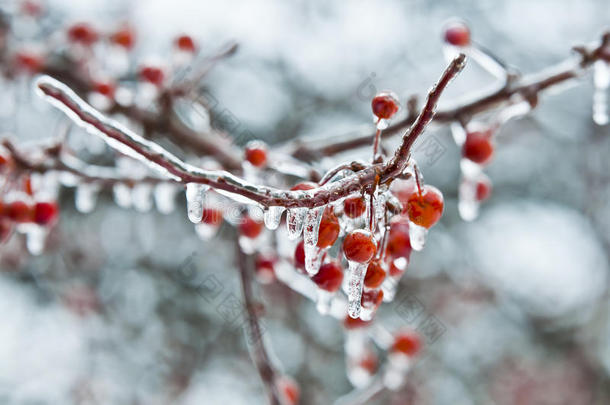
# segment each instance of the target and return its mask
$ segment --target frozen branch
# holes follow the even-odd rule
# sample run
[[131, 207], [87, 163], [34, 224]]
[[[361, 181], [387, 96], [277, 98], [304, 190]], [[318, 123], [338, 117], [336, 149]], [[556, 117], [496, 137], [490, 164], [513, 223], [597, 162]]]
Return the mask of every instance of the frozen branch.
[[206, 170], [187, 164], [155, 143], [145, 139], [117, 122], [106, 117], [86, 103], [69, 88], [57, 80], [47, 77], [38, 78], [36, 86], [49, 100], [77, 123], [106, 141], [110, 146], [143, 162], [170, 179], [184, 184], [193, 183], [203, 184], [242, 200], [246, 199], [263, 207], [280, 206], [288, 208], [299, 207], [313, 208], [327, 204], [377, 184], [388, 183], [401, 174], [408, 161], [413, 143], [423, 132], [434, 115], [434, 110], [442, 92], [453, 78], [460, 72], [464, 65], [465, 55], [459, 55], [446, 68], [439, 81], [430, 91], [426, 104], [411, 127], [405, 132], [402, 143], [392, 158], [387, 162], [373, 165], [339, 181], [307, 191], [284, 191], [270, 187], [252, 184], [228, 172]]

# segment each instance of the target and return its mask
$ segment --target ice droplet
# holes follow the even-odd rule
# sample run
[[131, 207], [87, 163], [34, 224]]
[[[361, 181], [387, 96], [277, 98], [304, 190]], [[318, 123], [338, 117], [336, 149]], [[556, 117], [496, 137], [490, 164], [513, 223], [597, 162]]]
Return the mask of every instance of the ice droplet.
[[349, 282], [348, 291], [348, 313], [350, 317], [355, 319], [359, 317], [361, 312], [361, 304], [363, 285], [364, 278], [367, 267], [367, 263], [360, 263], [352, 261], [348, 261], [348, 278]]
[[428, 229], [409, 221], [409, 233], [411, 246], [414, 250], [419, 251], [423, 250], [426, 241], [426, 237], [428, 232]]
[[75, 206], [78, 211], [82, 213], [89, 213], [93, 211], [95, 207], [99, 190], [99, 186], [95, 184], [91, 183], [81, 183], [76, 187], [75, 194]]
[[265, 225], [268, 229], [273, 230], [277, 229], [280, 223], [282, 215], [286, 208], [279, 206], [273, 206], [268, 208], [264, 212], [264, 221]]
[[188, 183], [186, 186], [186, 193], [187, 211], [188, 217], [191, 222], [196, 224], [201, 222], [203, 214], [203, 204], [204, 194], [208, 187], [208, 186], [202, 184], [196, 183]]
[[148, 184], [142, 183], [134, 186], [132, 193], [133, 205], [136, 210], [140, 212], [147, 212], [151, 210], [153, 202], [152, 199], [152, 187]]
[[476, 197], [476, 181], [465, 178], [460, 182], [458, 197], [458, 210], [461, 218], [466, 221], [472, 221], [478, 217], [480, 204]]
[[303, 230], [305, 257], [305, 266], [307, 273], [311, 276], [317, 274], [321, 261], [321, 257], [319, 249], [317, 247], [319, 229], [323, 211], [324, 211], [325, 207], [321, 206], [309, 210], [305, 218], [304, 228]]
[[604, 61], [599, 60], [594, 63], [593, 72], [594, 91], [593, 96], [593, 119], [596, 124], [601, 125], [605, 125], [609, 123], [608, 108], [608, 89], [610, 85], [610, 64]]
[[299, 237], [303, 230], [305, 219], [308, 212], [308, 208], [290, 208], [287, 213], [287, 221], [288, 238], [291, 240], [295, 240]]
[[323, 315], [327, 315], [330, 311], [332, 305], [332, 301], [334, 296], [334, 293], [319, 288], [317, 294], [316, 307], [319, 313]]
[[132, 191], [130, 187], [123, 183], [116, 183], [113, 187], [113, 198], [115, 202], [119, 207], [124, 208], [130, 208], [132, 204]]
[[201, 222], [197, 224], [196, 223], [195, 228], [196, 232], [200, 239], [205, 241], [209, 240], [216, 235], [216, 234], [218, 230], [219, 226], [211, 224], [208, 224], [204, 222]]
[[26, 245], [27, 249], [31, 254], [36, 256], [41, 254], [44, 250], [46, 238], [48, 232], [46, 228], [37, 225], [29, 226], [25, 232], [26, 240]]
[[175, 202], [176, 186], [170, 183], [159, 183], [154, 189], [154, 196], [155, 204], [159, 212], [164, 214], [168, 214], [174, 211], [175, 207]]

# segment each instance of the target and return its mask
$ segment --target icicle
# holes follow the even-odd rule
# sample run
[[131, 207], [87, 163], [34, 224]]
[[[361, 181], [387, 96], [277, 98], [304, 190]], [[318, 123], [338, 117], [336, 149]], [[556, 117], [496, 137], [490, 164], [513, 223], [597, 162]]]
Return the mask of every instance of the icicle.
[[348, 293], [348, 313], [350, 317], [355, 319], [359, 317], [361, 312], [361, 304], [363, 285], [364, 278], [367, 267], [367, 263], [360, 263], [352, 261], [348, 261], [348, 278], [349, 282]]
[[31, 254], [36, 256], [41, 254], [44, 250], [47, 234], [48, 233], [47, 229], [41, 226], [33, 225], [28, 227], [25, 232], [26, 240], [26, 245], [27, 249]]
[[96, 184], [90, 183], [81, 183], [76, 187], [75, 196], [75, 205], [77, 210], [82, 213], [89, 213], [93, 211], [96, 205], [99, 188]]
[[593, 119], [596, 124], [601, 125], [605, 125], [609, 123], [608, 108], [608, 89], [610, 85], [610, 63], [601, 60], [599, 60], [594, 63], [593, 70], [594, 94], [593, 92]]
[[124, 183], [116, 183], [113, 187], [113, 197], [115, 202], [119, 207], [124, 208], [130, 208], [132, 204], [132, 192], [131, 188]]
[[217, 231], [218, 231], [219, 227], [218, 225], [209, 224], [204, 222], [201, 222], [197, 224], [196, 223], [195, 228], [196, 232], [200, 239], [205, 241], [209, 240], [216, 235]]
[[152, 199], [152, 187], [148, 184], [141, 183], [134, 186], [132, 193], [133, 205], [136, 210], [140, 212], [147, 212], [151, 210], [153, 202]]
[[454, 122], [450, 125], [451, 132], [454, 140], [457, 146], [461, 147], [464, 143], [466, 139], [466, 132], [464, 128], [460, 123]]
[[280, 223], [282, 214], [286, 209], [283, 207], [277, 206], [273, 206], [268, 208], [264, 210], [264, 221], [265, 225], [268, 229], [273, 230], [277, 229]]
[[409, 222], [409, 233], [411, 246], [415, 251], [420, 251], [424, 248], [428, 231], [428, 229], [424, 227], [418, 225], [410, 221]]
[[460, 182], [458, 197], [458, 210], [461, 218], [466, 221], [471, 221], [477, 218], [479, 213], [480, 202], [477, 200], [476, 193], [476, 182], [465, 178]]
[[201, 222], [203, 214], [203, 204], [204, 194], [208, 187], [208, 186], [202, 184], [194, 183], [188, 183], [186, 186], [186, 191], [187, 211], [188, 217], [191, 222], [196, 224]]
[[400, 279], [406, 270], [408, 266], [408, 259], [404, 257], [400, 257], [395, 259], [394, 259], [391, 266], [395, 267], [396, 271], [390, 271], [390, 272], [384, 281], [381, 287], [383, 291], [383, 302], [390, 302], [394, 300], [399, 282]]
[[317, 248], [318, 236], [320, 224], [325, 207], [321, 206], [309, 210], [305, 218], [305, 222], [303, 231], [305, 256], [305, 266], [307, 273], [311, 276], [315, 275], [318, 272], [321, 261], [320, 249]]
[[308, 212], [308, 208], [292, 208], [288, 210], [286, 223], [287, 223], [288, 238], [291, 240], [296, 240], [301, 234], [303, 230], [305, 219]]
[[175, 207], [175, 202], [176, 186], [170, 183], [159, 183], [154, 189], [154, 198], [155, 204], [159, 212], [163, 214], [168, 214], [174, 211]]
[[327, 315], [329, 313], [332, 306], [332, 301], [335, 294], [330, 292], [319, 288], [317, 294], [316, 307], [319, 313], [323, 315]]

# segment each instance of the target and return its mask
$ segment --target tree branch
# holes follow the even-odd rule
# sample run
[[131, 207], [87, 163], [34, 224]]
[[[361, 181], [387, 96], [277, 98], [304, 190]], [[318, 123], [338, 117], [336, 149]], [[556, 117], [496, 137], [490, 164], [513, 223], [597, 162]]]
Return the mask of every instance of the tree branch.
[[415, 141], [424, 131], [434, 114], [434, 110], [441, 94], [453, 77], [457, 75], [464, 66], [465, 55], [461, 54], [453, 60], [445, 70], [436, 86], [430, 91], [426, 104], [412, 126], [404, 134], [402, 144], [393, 157], [386, 163], [375, 164], [339, 181], [307, 191], [285, 191], [265, 186], [254, 185], [226, 171], [210, 171], [189, 165], [157, 144], [145, 139], [117, 122], [104, 116], [81, 99], [69, 88], [55, 79], [44, 77], [38, 79], [36, 85], [49, 101], [69, 116], [77, 123], [105, 140], [110, 146], [143, 162], [170, 179], [184, 184], [193, 183], [205, 184], [225, 194], [244, 197], [264, 207], [279, 206], [288, 208], [299, 207], [311, 208], [327, 204], [376, 184], [389, 182], [399, 175], [408, 162], [411, 147]]

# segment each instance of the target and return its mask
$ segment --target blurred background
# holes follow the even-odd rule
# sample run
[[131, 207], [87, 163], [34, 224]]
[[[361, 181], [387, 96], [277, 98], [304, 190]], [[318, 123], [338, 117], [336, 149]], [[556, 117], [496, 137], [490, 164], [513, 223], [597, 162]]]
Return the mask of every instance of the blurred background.
[[[487, 170], [495, 190], [476, 221], [462, 222], [457, 209], [460, 153], [447, 126], [434, 126], [429, 132], [442, 147], [441, 158], [420, 161], [426, 182], [443, 190], [446, 204], [442, 222], [431, 230], [425, 251], [413, 253], [413, 261], [400, 283], [397, 301], [380, 308], [379, 320], [391, 330], [420, 321], [400, 314], [400, 301], [416, 302], [418, 317], [434, 319], [442, 327], [410, 374], [407, 385], [396, 392], [383, 391], [367, 404], [610, 404], [610, 298], [608, 294], [610, 231], [610, 129], [591, 120], [593, 85], [589, 74], [575, 85], [545, 94], [535, 112], [502, 126], [497, 136], [497, 154]], [[110, 192], [102, 191], [94, 210], [85, 215], [74, 208], [75, 188], [60, 190], [61, 221], [50, 233], [44, 255], [30, 256], [22, 238], [16, 236], [0, 248], [0, 402], [10, 404], [263, 404], [266, 399], [240, 326], [226, 320], [220, 305], [227, 300], [242, 301], [230, 227], [225, 223], [216, 237], [202, 242], [186, 218], [182, 193], [176, 197], [178, 209], [170, 214], [119, 208]], [[466, 20], [476, 41], [524, 73], [535, 72], [568, 58], [572, 46], [597, 40], [610, 23], [608, 1], [390, 1], [341, 3], [322, 1], [85, 1], [51, 0], [41, 3], [47, 16], [35, 21], [21, 13], [22, 1], [0, 1], [5, 18], [18, 41], [39, 46], [58, 47], [68, 25], [82, 20], [108, 32], [127, 20], [137, 32], [133, 59], [165, 61], [175, 36], [188, 32], [208, 55], [231, 39], [240, 44], [237, 54], [219, 63], [205, 78], [205, 89], [217, 102], [213, 112], [222, 127], [241, 144], [244, 130], [272, 145], [298, 138], [342, 133], [371, 123], [370, 98], [377, 90], [392, 89], [403, 101], [413, 94], [423, 95], [444, 68], [442, 24], [452, 16]], [[299, 382], [302, 404], [329, 404], [352, 389], [346, 373], [342, 322], [317, 314], [314, 304], [277, 282], [257, 291], [265, 305], [264, 336], [274, 351], [278, 367]], [[34, 95], [30, 78], [2, 81], [0, 130], [19, 144], [58, 135], [65, 118]], [[489, 85], [494, 79], [471, 63], [443, 96], [440, 107]], [[94, 161], [106, 148], [75, 127], [68, 138], [72, 147]], [[319, 167], [371, 154], [368, 148], [319, 162]], [[202, 282], [213, 275], [217, 282], [213, 294], [201, 293]]]

